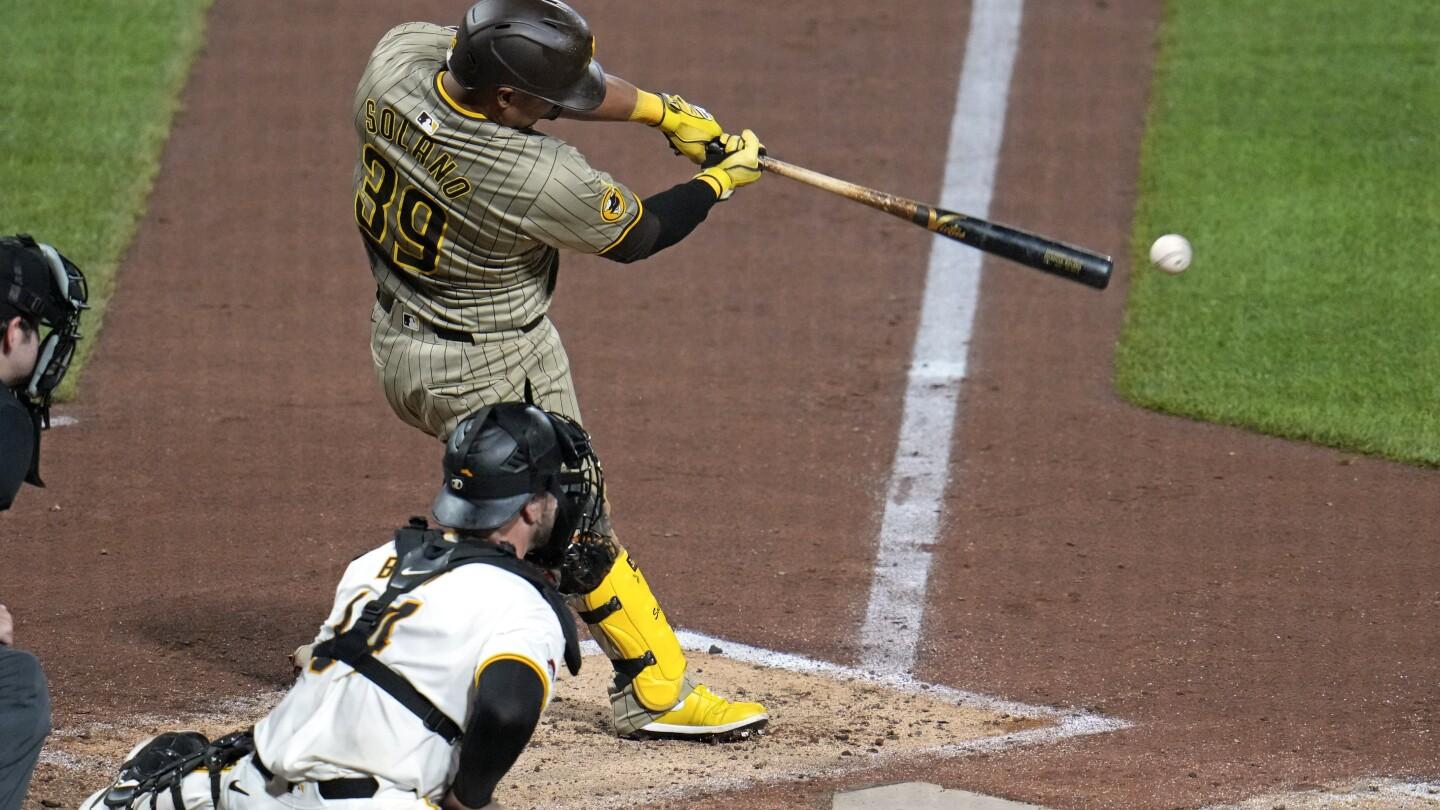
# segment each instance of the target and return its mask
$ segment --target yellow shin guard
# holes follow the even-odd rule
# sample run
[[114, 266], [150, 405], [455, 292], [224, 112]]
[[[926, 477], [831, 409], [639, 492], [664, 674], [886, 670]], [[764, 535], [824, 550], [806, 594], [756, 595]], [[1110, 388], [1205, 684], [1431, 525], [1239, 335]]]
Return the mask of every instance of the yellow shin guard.
[[616, 692], [629, 684], [642, 707], [653, 712], [666, 712], [676, 706], [683, 697], [686, 660], [675, 635], [643, 575], [623, 548], [609, 572], [596, 589], [574, 599], [580, 616], [589, 626], [598, 644], [611, 660], [616, 670]]

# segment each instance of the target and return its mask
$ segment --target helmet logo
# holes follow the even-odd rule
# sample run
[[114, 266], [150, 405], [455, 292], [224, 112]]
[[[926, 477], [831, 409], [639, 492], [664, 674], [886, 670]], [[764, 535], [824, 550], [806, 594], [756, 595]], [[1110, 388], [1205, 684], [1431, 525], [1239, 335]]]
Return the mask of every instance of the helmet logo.
[[450, 485], [453, 490], [458, 491], [462, 490], [464, 486], [463, 480], [457, 477], [458, 478], [451, 478]]

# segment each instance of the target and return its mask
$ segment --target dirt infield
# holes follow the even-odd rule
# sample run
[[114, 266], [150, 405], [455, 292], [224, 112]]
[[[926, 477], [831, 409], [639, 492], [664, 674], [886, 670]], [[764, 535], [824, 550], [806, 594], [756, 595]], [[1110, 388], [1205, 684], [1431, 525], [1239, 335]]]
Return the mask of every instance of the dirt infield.
[[[968, 744], [980, 747], [1006, 736], [1055, 726], [1057, 717], [1022, 717], [992, 706], [967, 704], [937, 690], [903, 690], [861, 678], [812, 675], [700, 653], [690, 655], [695, 674], [728, 683], [739, 696], [773, 705], [773, 729], [743, 743], [704, 746], [681, 741], [629, 741], [616, 739], [602, 698], [611, 673], [608, 661], [598, 654], [587, 656], [579, 676], [558, 681], [551, 703], [534, 737], [495, 798], [506, 808], [617, 808], [641, 806], [738, 784], [787, 782], [819, 775], [873, 771], [894, 761], [941, 754], [945, 748]], [[97, 787], [95, 774], [113, 773], [136, 743], [164, 730], [197, 729], [212, 739], [255, 723], [281, 699], [283, 690], [269, 690], [198, 715], [168, 716], [146, 715], [85, 723], [59, 731], [51, 742], [35, 780], [31, 798], [73, 808]]]
[[[1029, 703], [1090, 709], [1135, 723], [1129, 730], [959, 758], [928, 758], [656, 802], [669, 806], [826, 807], [835, 788], [916, 778], [1055, 807], [1196, 807], [1355, 778], [1440, 776], [1436, 723], [1440, 697], [1440, 474], [1142, 412], [1115, 399], [1110, 356], [1123, 316], [1130, 218], [1159, 0], [1029, 0], [991, 217], [1119, 253], [1118, 281], [1100, 295], [994, 261], [987, 263], [916, 675], [925, 681]], [[0, 522], [5, 560], [0, 590], [18, 618], [17, 641], [40, 654], [51, 680], [59, 744], [108, 717], [190, 717], [211, 705], [284, 688], [288, 651], [314, 633], [345, 562], [429, 503], [439, 447], [391, 416], [370, 373], [366, 320], [373, 291], [351, 219], [349, 97], [371, 43], [403, 17], [452, 20], [464, 2], [310, 4], [217, 0], [144, 223], [126, 258], [101, 345], [68, 426], [46, 438], [46, 491], [29, 490]], [[766, 648], [853, 665], [928, 256], [928, 238], [867, 210], [772, 177], [718, 209], [693, 239], [635, 268], [567, 256], [554, 315], [575, 363], [582, 405], [610, 478], [618, 525], [676, 623]], [[919, 199], [936, 200], [970, 4], [797, 1], [719, 17], [711, 5], [630, 2], [586, 4], [607, 70], [707, 105], [729, 126], [752, 126], [777, 156]], [[656, 134], [633, 126], [560, 124], [554, 128], [644, 195], [689, 176]], [[64, 769], [44, 772], [28, 807], [51, 791], [91, 787]], [[680, 777], [662, 752], [645, 786]], [[777, 718], [805, 699], [775, 687]], [[728, 758], [690, 767], [736, 768]]]

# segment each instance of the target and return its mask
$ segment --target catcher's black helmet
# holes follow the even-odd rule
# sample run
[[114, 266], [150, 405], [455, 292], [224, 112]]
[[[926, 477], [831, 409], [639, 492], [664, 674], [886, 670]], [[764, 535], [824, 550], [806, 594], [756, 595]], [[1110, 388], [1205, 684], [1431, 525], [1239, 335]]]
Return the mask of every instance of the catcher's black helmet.
[[593, 58], [595, 43], [587, 21], [561, 0], [480, 0], [469, 9], [458, 29], [448, 60], [451, 76], [468, 89], [493, 89], [506, 85], [567, 109], [587, 112], [599, 106], [605, 96], [605, 73]]
[[603, 476], [584, 429], [571, 420], [524, 403], [501, 403], [481, 410], [460, 423], [448, 439], [443, 462], [444, 482], [431, 507], [437, 522], [448, 527], [482, 532], [499, 528], [514, 518], [532, 497], [548, 491], [557, 497], [558, 511], [548, 550], [560, 555], [576, 533], [588, 533], [593, 529], [603, 506]]

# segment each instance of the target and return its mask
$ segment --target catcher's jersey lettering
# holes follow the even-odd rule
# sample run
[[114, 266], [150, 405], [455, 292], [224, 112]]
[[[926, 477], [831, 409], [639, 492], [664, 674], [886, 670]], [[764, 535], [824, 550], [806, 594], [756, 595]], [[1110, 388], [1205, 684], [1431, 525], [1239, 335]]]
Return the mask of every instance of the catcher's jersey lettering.
[[574, 147], [534, 130], [518, 130], [495, 123], [451, 98], [443, 89], [444, 59], [454, 30], [426, 23], [408, 23], [385, 34], [373, 52], [354, 95], [354, 124], [359, 143], [354, 184], [356, 221], [370, 248], [371, 268], [378, 286], [421, 320], [448, 329], [472, 333], [515, 331], [545, 315], [554, 291], [559, 248], [599, 254], [616, 244], [644, 213], [632, 191], [591, 167]]
[[376, 630], [370, 648], [372, 653], [379, 652], [389, 645], [391, 636], [394, 632], [397, 623], [413, 615], [421, 609], [421, 602], [411, 600], [407, 600], [387, 609]]
[[[415, 614], [423, 604], [414, 600], [406, 600], [386, 609], [370, 639], [369, 650], [375, 654], [388, 646], [397, 623]], [[368, 601], [376, 596], [365, 591], [362, 595], [347, 605], [340, 624], [331, 629], [334, 633], [338, 634], [351, 627], [351, 616], [357, 600], [363, 598]], [[311, 663], [311, 672], [322, 672], [334, 663], [334, 659], [315, 657]], [[393, 569], [394, 557], [385, 564]], [[388, 573], [380, 575], [388, 578]]]
[[[363, 600], [367, 601], [374, 596], [367, 591], [363, 589], [346, 604], [336, 627], [346, 627], [350, 626], [353, 614], [357, 604]], [[309, 666], [310, 671], [316, 673], [322, 673], [336, 662], [334, 658], [312, 657]], [[393, 567], [395, 558], [392, 557], [388, 564]], [[388, 578], [389, 574], [381, 574], [379, 578]]]

